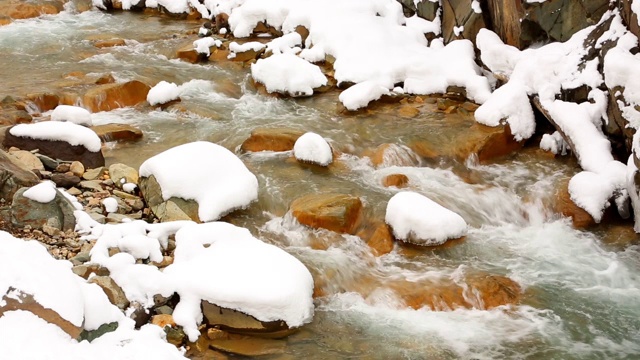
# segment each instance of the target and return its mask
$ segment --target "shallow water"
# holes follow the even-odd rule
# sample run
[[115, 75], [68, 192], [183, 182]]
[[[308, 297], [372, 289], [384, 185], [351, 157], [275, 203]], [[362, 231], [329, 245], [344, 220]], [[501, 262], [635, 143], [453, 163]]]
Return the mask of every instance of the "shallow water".
[[[336, 165], [325, 171], [298, 165], [288, 153], [238, 154], [260, 180], [260, 201], [232, 218], [233, 222], [245, 226], [262, 239], [277, 244], [303, 261], [324, 285], [327, 296], [317, 299], [315, 321], [287, 339], [287, 353], [294, 358], [316, 359], [339, 358], [378, 359], [472, 358], [573, 359], [640, 358], [640, 248], [637, 241], [615, 246], [603, 242], [607, 229], [592, 232], [580, 231], [545, 207], [557, 183], [578, 171], [573, 161], [551, 159], [529, 149], [488, 166], [454, 160], [425, 163], [423, 168], [396, 167], [375, 169], [362, 153], [384, 143], [409, 144], [419, 138], [441, 148], [470, 126], [470, 118], [436, 112], [433, 104], [424, 104], [417, 119], [400, 118], [390, 109], [348, 117], [337, 112], [337, 94], [329, 93], [308, 99], [284, 100], [258, 95], [247, 79], [247, 69], [222, 65], [194, 65], [171, 59], [179, 45], [192, 39], [185, 34], [200, 24], [125, 12], [112, 15], [93, 11], [80, 14], [69, 12], [14, 23], [0, 28], [0, 77], [3, 81], [0, 96], [58, 90], [62, 86], [87, 87], [63, 77], [74, 70], [97, 75], [111, 72], [117, 80], [138, 79], [153, 85], [162, 80], [179, 83], [191, 82], [179, 109], [164, 111], [143, 106], [94, 114], [94, 123], [129, 123], [143, 130], [146, 137], [138, 143], [108, 144], [104, 150], [108, 163], [123, 162], [135, 167], [152, 155], [179, 144], [197, 140], [213, 141], [235, 151], [254, 128], [280, 126], [316, 132], [331, 140], [335, 148], [343, 152]], [[411, 190], [421, 192], [462, 215], [472, 228], [465, 240], [451, 247], [409, 251], [397, 245], [392, 253], [376, 258], [359, 238], [311, 230], [296, 224], [286, 212], [290, 202], [303, 194], [337, 192], [360, 195], [371, 217], [382, 219], [387, 200], [398, 190], [381, 187], [381, 178], [394, 172], [409, 176]], [[510, 277], [522, 286], [524, 293], [521, 305], [491, 309], [457, 309], [450, 312], [408, 308], [388, 284], [395, 281], [457, 280], [466, 272], [481, 271]], [[125, 39], [127, 46], [97, 50], [90, 41], [109, 33]], [[458, 176], [462, 173], [473, 175], [473, 184]], [[313, 243], [324, 243], [327, 250], [317, 250]]]

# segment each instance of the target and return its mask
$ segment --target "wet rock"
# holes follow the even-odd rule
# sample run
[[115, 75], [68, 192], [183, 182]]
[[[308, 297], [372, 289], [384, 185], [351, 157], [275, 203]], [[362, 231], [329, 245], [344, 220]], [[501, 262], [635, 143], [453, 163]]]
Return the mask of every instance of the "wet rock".
[[53, 93], [39, 93], [35, 94], [28, 94], [27, 98], [36, 105], [40, 112], [44, 112], [49, 111], [54, 109], [58, 106], [60, 99], [58, 95]]
[[122, 46], [126, 45], [125, 40], [120, 38], [112, 38], [114, 39], [99, 40], [94, 42], [94, 46], [98, 48], [105, 48], [118, 46]]
[[0, 108], [0, 125], [12, 125], [24, 123], [31, 123], [32, 119], [31, 115], [26, 111], [24, 110], [8, 108]]
[[0, 301], [0, 317], [6, 312], [20, 310], [30, 312], [49, 323], [57, 326], [69, 335], [72, 339], [77, 339], [82, 331], [81, 327], [75, 325], [61, 316], [53, 310], [42, 305], [31, 295], [20, 290], [9, 287], [6, 294], [4, 294]]
[[356, 196], [341, 194], [311, 194], [299, 198], [293, 201], [290, 206], [290, 210], [292, 214], [300, 223], [313, 228], [321, 228], [341, 233], [354, 234], [360, 221], [363, 206], [361, 200]]
[[596, 222], [592, 216], [586, 211], [574, 203], [571, 199], [568, 188], [569, 182], [569, 178], [559, 184], [555, 193], [554, 210], [558, 213], [562, 214], [563, 216], [570, 217], [575, 228], [584, 229], [596, 225]]
[[123, 310], [129, 307], [130, 302], [126, 297], [122, 289], [113, 279], [108, 276], [94, 276], [87, 282], [93, 283], [101, 287], [107, 296], [110, 302], [114, 305]]
[[244, 151], [256, 152], [263, 151], [288, 151], [292, 150], [297, 139], [304, 134], [304, 131], [286, 128], [259, 128], [253, 130], [249, 138], [242, 143], [241, 148]]
[[249, 337], [246, 336], [227, 339], [218, 339], [212, 340], [208, 343], [212, 348], [229, 353], [250, 357], [284, 353], [286, 348], [287, 342], [283, 340], [267, 339], [263, 338]]
[[102, 142], [121, 141], [135, 141], [140, 139], [144, 136], [141, 130], [130, 125], [124, 124], [107, 124], [103, 125], [92, 126], [91, 128], [100, 138]]
[[193, 64], [207, 60], [207, 55], [204, 53], [198, 53], [194, 47], [192, 40], [186, 44], [179, 48], [176, 52], [176, 58]]
[[58, 187], [71, 188], [77, 185], [81, 182], [81, 178], [75, 175], [71, 175], [66, 173], [55, 173], [50, 176], [50, 178]]
[[7, 148], [14, 146], [20, 149], [32, 151], [37, 149], [40, 153], [52, 158], [68, 161], [79, 161], [87, 168], [94, 168], [104, 165], [104, 157], [101, 151], [94, 152], [90, 151], [82, 145], [72, 145], [65, 141], [53, 140], [42, 140], [16, 136], [10, 133], [10, 127], [5, 133], [5, 137], [2, 145]]
[[218, 306], [207, 301], [202, 301], [202, 312], [207, 324], [226, 331], [245, 334], [260, 334], [264, 335], [268, 334], [271, 337], [279, 337], [288, 335], [291, 331], [284, 321], [276, 321], [264, 322], [242, 312]]
[[394, 245], [394, 240], [390, 230], [389, 229], [387, 224], [382, 221], [372, 221], [374, 222], [369, 222], [360, 229], [356, 235], [365, 241], [373, 251], [376, 256], [380, 256], [392, 252]]
[[50, 15], [59, 13], [63, 8], [61, 2], [55, 1], [40, 3], [17, 2], [9, 1], [4, 1], [0, 6], [0, 14], [15, 20], [34, 18], [46, 14], [50, 14]]
[[136, 105], [146, 100], [147, 95], [151, 87], [137, 80], [127, 81], [129, 82], [100, 85], [88, 90], [83, 97], [83, 104], [92, 112], [108, 111], [114, 109]]
[[112, 74], [110, 73], [102, 75], [95, 81], [96, 86], [97, 85], [99, 85], [110, 84], [115, 83], [116, 81]]
[[411, 149], [403, 145], [402, 145], [388, 143], [378, 146], [374, 152], [370, 157], [373, 164], [376, 168], [379, 168], [395, 166], [409, 166], [411, 167], [420, 165], [420, 159]]
[[475, 123], [455, 140], [453, 151], [454, 156], [463, 161], [473, 154], [477, 155], [478, 159], [481, 163], [485, 163], [497, 158], [511, 154], [522, 147], [524, 143], [523, 141], [519, 142], [515, 140], [508, 125], [504, 126], [489, 127]]
[[9, 151], [9, 155], [22, 164], [24, 168], [33, 170], [44, 171], [45, 167], [38, 157], [32, 153], [28, 151], [22, 150], [15, 151]]
[[124, 184], [129, 183], [138, 184], [139, 179], [139, 175], [137, 170], [133, 168], [123, 164], [117, 163], [109, 166], [109, 174], [111, 179], [117, 187], [121, 189]]
[[405, 106], [401, 106], [398, 110], [398, 115], [402, 117], [409, 118], [413, 118], [419, 115], [420, 114], [420, 110], [415, 107], [407, 105], [403, 105]]
[[392, 174], [383, 178], [382, 182], [383, 186], [388, 187], [392, 187], [403, 188], [407, 186], [409, 182], [409, 179], [406, 175], [402, 174]]

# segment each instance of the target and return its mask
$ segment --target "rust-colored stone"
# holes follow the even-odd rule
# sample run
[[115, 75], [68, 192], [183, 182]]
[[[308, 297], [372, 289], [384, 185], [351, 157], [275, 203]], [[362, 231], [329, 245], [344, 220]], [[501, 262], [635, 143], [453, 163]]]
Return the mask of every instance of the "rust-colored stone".
[[92, 126], [91, 128], [100, 138], [103, 142], [118, 141], [135, 141], [140, 139], [144, 136], [141, 130], [130, 125], [124, 124], [113, 124], [109, 124]]
[[83, 101], [85, 106], [92, 112], [108, 111], [113, 109], [135, 105], [146, 100], [146, 97], [151, 87], [137, 80], [127, 82], [101, 85], [91, 89], [84, 94]]
[[125, 40], [120, 38], [112, 38], [114, 39], [101, 40], [94, 42], [94, 46], [98, 48], [105, 48], [118, 46], [122, 46], [126, 45]]
[[341, 194], [313, 194], [304, 196], [293, 201], [290, 206], [291, 213], [300, 223], [313, 228], [321, 228], [341, 233], [355, 234], [360, 218], [363, 205], [360, 199], [356, 196]]
[[55, 109], [59, 104], [60, 98], [57, 94], [49, 93], [39, 93], [35, 94], [30, 94], [26, 97], [35, 104], [41, 112], [44, 112]]
[[256, 152], [263, 151], [287, 151], [292, 150], [297, 139], [304, 134], [304, 131], [286, 128], [259, 128], [253, 130], [249, 138], [248, 138], [242, 143], [241, 148], [244, 151]]
[[357, 236], [364, 240], [376, 256], [380, 256], [392, 252], [394, 245], [394, 240], [390, 230], [389, 229], [387, 224], [382, 221], [374, 221], [366, 224], [357, 234]]
[[382, 180], [383, 186], [388, 187], [394, 186], [395, 187], [399, 188], [403, 188], [407, 186], [409, 181], [409, 179], [406, 175], [402, 174], [392, 174], [387, 176]]
[[569, 183], [569, 179], [567, 179], [558, 185], [555, 195], [555, 200], [554, 207], [555, 211], [567, 217], [571, 218], [574, 227], [581, 229], [587, 228], [595, 225], [596, 223], [592, 216], [586, 211], [574, 203], [571, 199], [568, 187]]
[[387, 143], [378, 146], [370, 158], [375, 167], [405, 166], [417, 166], [421, 163], [416, 155], [412, 150], [404, 146]]
[[151, 317], [151, 323], [160, 327], [163, 328], [167, 326], [172, 327], [176, 327], [176, 324], [171, 314], [158, 314]]

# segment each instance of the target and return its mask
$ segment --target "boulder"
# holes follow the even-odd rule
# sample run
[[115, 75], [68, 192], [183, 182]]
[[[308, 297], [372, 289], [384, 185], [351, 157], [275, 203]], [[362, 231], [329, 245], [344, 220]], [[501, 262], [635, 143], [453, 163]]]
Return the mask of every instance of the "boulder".
[[56, 185], [56, 186], [66, 188], [68, 189], [77, 185], [82, 181], [80, 177], [73, 175], [65, 173], [53, 173], [50, 178]]
[[291, 331], [284, 321], [273, 321], [265, 322], [258, 320], [254, 317], [238, 311], [218, 306], [207, 301], [202, 301], [202, 311], [208, 325], [230, 332], [245, 334], [259, 334], [264, 335], [268, 334], [271, 337], [280, 337], [288, 335]]
[[569, 179], [567, 179], [559, 184], [555, 193], [555, 199], [553, 207], [556, 212], [562, 214], [563, 216], [570, 217], [575, 228], [583, 229], [596, 225], [596, 221], [588, 212], [577, 205], [571, 200], [569, 189]]
[[44, 171], [45, 169], [44, 165], [38, 157], [29, 151], [23, 150], [19, 150], [15, 151], [10, 151], [9, 155], [22, 164], [24, 168], [33, 170]]
[[403, 145], [400, 145], [389, 143], [378, 146], [370, 157], [373, 164], [376, 168], [381, 168], [395, 166], [401, 166], [414, 167], [420, 165], [420, 160], [417, 154], [415, 153], [409, 148]]
[[321, 228], [341, 233], [355, 234], [360, 220], [363, 205], [359, 197], [343, 194], [311, 194], [299, 198], [293, 201], [290, 206], [291, 214], [302, 224], [314, 228]]
[[144, 136], [141, 130], [130, 125], [124, 124], [106, 124], [104, 125], [100, 125], [92, 126], [91, 129], [100, 137], [101, 141], [105, 142], [118, 141], [135, 141], [140, 139]]
[[305, 133], [299, 130], [287, 128], [259, 128], [253, 130], [249, 138], [248, 138], [242, 143], [241, 148], [244, 151], [252, 152], [267, 151], [275, 151], [277, 152], [293, 150], [294, 145], [297, 139]]
[[437, 11], [440, 7], [438, 1], [424, 0], [399, 0], [404, 10], [405, 16], [412, 16], [416, 13], [419, 17], [429, 21], [433, 21], [437, 15]]
[[100, 85], [90, 89], [83, 95], [83, 104], [92, 112], [108, 111], [113, 109], [136, 105], [146, 100], [147, 95], [150, 89], [150, 86], [141, 82], [136, 80], [126, 82]]
[[638, 21], [638, 15], [631, 8], [631, 4], [633, 0], [621, 0], [617, 2], [620, 10], [620, 13], [627, 28], [632, 33], [637, 37], [640, 37], [640, 27]]
[[383, 186], [388, 187], [392, 187], [403, 188], [407, 186], [409, 182], [409, 179], [406, 175], [402, 174], [392, 174], [383, 178], [382, 182]]
[[72, 339], [77, 339], [82, 331], [82, 327], [78, 326], [67, 320], [55, 311], [40, 304], [32, 295], [16, 289], [9, 287], [7, 294], [4, 294], [0, 301], [0, 318], [6, 312], [20, 310], [29, 312], [35, 315], [49, 323], [57, 326], [69, 335]]
[[366, 242], [373, 251], [376, 256], [380, 256], [392, 252], [394, 245], [394, 240], [388, 225], [381, 221], [375, 221], [367, 223], [360, 229], [356, 235]]
[[200, 53], [194, 48], [193, 41], [189, 41], [189, 42], [180, 47], [176, 52], [176, 57], [179, 59], [193, 64], [207, 60], [208, 55], [205, 53]]
[[36, 105], [40, 112], [44, 112], [55, 109], [58, 106], [60, 99], [58, 95], [53, 93], [37, 93], [35, 94], [28, 94], [27, 98]]
[[12, 199], [17, 190], [23, 187], [29, 187], [38, 184], [39, 178], [21, 163], [16, 161], [10, 157], [8, 153], [0, 150], [0, 198], [7, 200]]
[[186, 200], [175, 197], [170, 198], [165, 201], [162, 195], [162, 190], [155, 177], [152, 175], [148, 177], [143, 177], [139, 179], [139, 186], [144, 198], [154, 215], [162, 222], [182, 220], [192, 220], [200, 223], [198, 215], [198, 204], [193, 200]]
[[76, 220], [74, 214], [75, 208], [66, 197], [56, 190], [55, 198], [51, 201], [47, 203], [42, 203], [28, 198], [23, 195], [28, 188], [22, 188], [15, 193], [11, 206], [11, 219], [12, 225], [22, 228], [28, 225], [35, 229], [41, 229], [45, 226], [49, 226], [63, 231], [74, 230]]
[[[38, 149], [39, 153], [43, 154], [54, 159], [58, 159], [66, 161], [79, 161], [87, 168], [94, 168], [104, 166], [105, 162], [103, 154], [100, 150], [95, 152], [89, 150], [83, 145], [72, 145], [66, 141], [56, 140], [51, 140], [35, 139], [28, 137], [16, 136], [11, 133], [12, 127], [6, 130], [3, 146], [8, 148], [13, 146], [23, 150], [34, 150]], [[31, 125], [18, 125], [21, 126], [32, 126], [37, 124]], [[71, 124], [69, 123], [60, 123], [63, 124]]]

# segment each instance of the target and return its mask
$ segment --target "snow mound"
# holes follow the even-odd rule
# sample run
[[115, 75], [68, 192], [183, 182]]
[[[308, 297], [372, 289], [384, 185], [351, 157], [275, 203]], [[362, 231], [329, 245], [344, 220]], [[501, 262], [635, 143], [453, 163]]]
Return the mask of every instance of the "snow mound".
[[112, 197], [109, 197], [102, 200], [102, 203], [107, 213], [113, 213], [117, 211], [118, 209], [118, 203], [116, 199]]
[[332, 163], [333, 159], [332, 149], [325, 139], [316, 133], [308, 132], [297, 139], [294, 145], [293, 152], [297, 160], [317, 164], [323, 166], [327, 166]]
[[387, 204], [385, 222], [392, 227], [394, 236], [398, 239], [420, 245], [429, 246], [440, 245], [451, 239], [459, 238], [466, 235], [467, 225], [464, 219], [456, 213], [441, 206], [423, 195], [413, 192], [400, 192], [392, 197]]
[[57, 192], [55, 184], [51, 181], [44, 181], [26, 190], [23, 194], [23, 196], [34, 201], [42, 203], [48, 203], [54, 200], [56, 196]]
[[97, 134], [89, 128], [69, 122], [49, 121], [26, 124], [20, 124], [13, 127], [8, 131], [13, 135], [19, 137], [25, 137], [38, 140], [63, 141], [68, 143], [73, 146], [83, 146], [91, 152], [97, 152], [101, 150], [101, 141]]
[[153, 106], [167, 103], [171, 101], [176, 100], [180, 97], [181, 91], [180, 87], [177, 84], [164, 81], [161, 81], [151, 89], [147, 95], [147, 100], [151, 106]]
[[298, 327], [312, 320], [313, 312], [313, 280], [307, 268], [298, 260], [286, 252], [275, 246], [267, 244], [255, 238], [245, 229], [221, 222], [185, 226], [176, 233], [176, 257], [174, 263], [165, 269], [164, 274], [174, 279], [181, 301], [176, 307], [173, 318], [182, 324], [191, 339], [199, 335], [193, 314], [200, 312], [200, 299], [205, 300], [222, 307], [234, 309], [250, 315], [262, 321], [284, 320], [289, 327]]
[[288, 94], [292, 96], [309, 96], [313, 94], [313, 89], [327, 84], [327, 79], [318, 66], [314, 65], [303, 59], [291, 53], [285, 53], [283, 54], [275, 54], [265, 59], [260, 59], [256, 63], [251, 65], [251, 71], [253, 79], [258, 82], [264, 84], [268, 92], [276, 92]]
[[233, 210], [246, 207], [258, 197], [258, 182], [256, 176], [251, 173], [237, 156], [223, 147], [209, 142], [199, 141], [178, 146], [165, 151], [145, 161], [140, 167], [139, 172], [142, 177], [154, 176], [162, 190], [162, 195], [164, 200], [175, 197], [196, 201], [199, 205], [198, 214], [201, 221], [213, 221]]
[[390, 88], [392, 88], [392, 84], [383, 84], [377, 81], [370, 80], [372, 81], [364, 81], [354, 85], [344, 91], [339, 95], [339, 99], [348, 110], [354, 111], [367, 106], [372, 101], [378, 100], [381, 97], [390, 93]]
[[51, 112], [51, 121], [68, 121], [80, 125], [89, 126], [93, 126], [90, 112], [83, 108], [75, 106], [63, 105], [59, 105]]
[[222, 41], [211, 37], [207, 37], [200, 39], [193, 42], [194, 49], [199, 53], [206, 54], [206, 56], [210, 56], [210, 48], [213, 47], [219, 47], [222, 45]]

